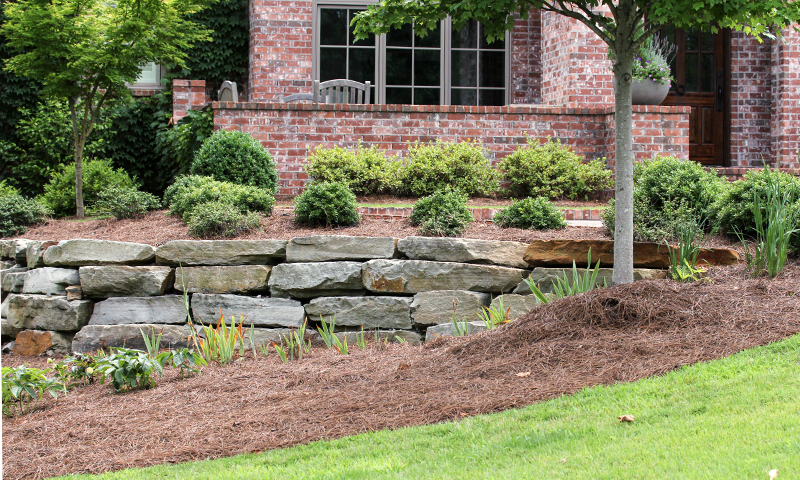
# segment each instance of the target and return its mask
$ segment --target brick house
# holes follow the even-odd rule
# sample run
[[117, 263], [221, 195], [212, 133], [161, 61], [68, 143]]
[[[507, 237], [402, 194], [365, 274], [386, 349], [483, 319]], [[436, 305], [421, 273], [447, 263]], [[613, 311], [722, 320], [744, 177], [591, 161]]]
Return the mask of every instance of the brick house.
[[[519, 20], [505, 40], [487, 43], [477, 22], [456, 31], [446, 19], [435, 32], [420, 40], [410, 28], [356, 42], [349, 31], [349, 20], [371, 0], [250, 0], [250, 59], [248, 84], [239, 88], [247, 93], [240, 103], [214, 102], [215, 127], [247, 131], [262, 142], [277, 160], [282, 181], [279, 194], [296, 195], [308, 179], [302, 168], [308, 147], [358, 144], [375, 145], [402, 156], [411, 141], [478, 139], [486, 146], [495, 162], [531, 138], [559, 138], [588, 158], [606, 158], [610, 168], [614, 168], [613, 78], [603, 42], [577, 21], [549, 12], [533, 12], [527, 21]], [[787, 31], [786, 42], [765, 39], [763, 43], [736, 32], [706, 33], [665, 30], [665, 34], [678, 46], [673, 89], [662, 106], [634, 106], [634, 150], [637, 160], [663, 153], [721, 168], [721, 172], [734, 178], [763, 161], [786, 168], [797, 169], [800, 146], [800, 34]], [[310, 91], [313, 79], [349, 78], [373, 83], [373, 105], [278, 104], [278, 96]], [[173, 86], [175, 117], [209, 102], [203, 81], [176, 80]]]

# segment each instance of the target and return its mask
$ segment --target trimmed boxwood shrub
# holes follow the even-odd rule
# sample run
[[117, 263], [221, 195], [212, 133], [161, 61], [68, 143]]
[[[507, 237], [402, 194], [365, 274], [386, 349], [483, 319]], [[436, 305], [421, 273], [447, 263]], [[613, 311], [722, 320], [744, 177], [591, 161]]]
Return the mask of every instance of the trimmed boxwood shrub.
[[467, 195], [451, 189], [438, 191], [418, 200], [414, 205], [410, 219], [411, 223], [416, 226], [420, 226], [420, 234], [427, 236], [459, 236], [474, 219], [466, 204], [468, 199]]
[[318, 182], [331, 182], [340, 183], [347, 186], [356, 194], [363, 194], [388, 193], [396, 190], [398, 186], [397, 172], [400, 166], [400, 162], [393, 158], [389, 159], [385, 157], [385, 152], [373, 146], [368, 148], [359, 145], [355, 151], [339, 147], [327, 148], [321, 148], [311, 151], [305, 169], [309, 176]]
[[489, 195], [499, 189], [499, 173], [492, 168], [483, 148], [479, 144], [471, 142], [453, 143], [444, 143], [438, 141], [434, 144], [423, 145], [416, 143], [410, 147], [406, 157], [398, 172], [402, 192], [415, 196], [431, 195], [437, 191], [449, 188], [455, 188], [468, 196]]
[[143, 215], [149, 211], [160, 207], [161, 203], [155, 195], [132, 188], [114, 186], [100, 193], [93, 209], [93, 213], [112, 215], [118, 220], [138, 217]]
[[198, 205], [210, 202], [219, 202], [228, 204], [241, 213], [246, 212], [258, 212], [270, 215], [274, 206], [274, 196], [270, 190], [252, 186], [239, 185], [227, 182], [217, 181], [210, 177], [194, 176], [180, 176], [164, 193], [164, 204], [170, 208], [170, 214], [180, 217], [188, 223], [189, 215]]
[[[668, 157], [657, 157], [637, 164], [634, 169], [634, 236], [637, 240], [658, 242], [675, 238], [676, 230], [687, 224], [694, 224], [708, 233], [714, 229], [715, 223], [710, 215], [710, 206], [727, 188], [726, 182], [697, 162]], [[606, 228], [613, 233], [614, 229], [615, 202], [612, 200], [602, 216]]]
[[217, 130], [212, 136], [205, 140], [195, 156], [189, 171], [191, 175], [210, 176], [216, 180], [263, 188], [273, 193], [277, 192], [278, 177], [275, 162], [265, 148], [255, 139], [247, 133], [238, 131]]
[[358, 224], [360, 220], [358, 213], [355, 194], [345, 185], [332, 182], [310, 183], [303, 192], [295, 200], [295, 221], [300, 224], [318, 226], [345, 226]]
[[261, 215], [254, 212], [240, 212], [233, 204], [223, 201], [212, 201], [197, 205], [189, 214], [186, 221], [189, 235], [203, 238], [212, 237], [231, 237], [257, 229], [260, 225]]
[[497, 213], [493, 219], [494, 223], [504, 228], [536, 229], [534, 230], [566, 228], [567, 224], [563, 217], [562, 212], [552, 203], [543, 197], [529, 197], [522, 200], [517, 201], [508, 207]]
[[[85, 207], [92, 208], [99, 197], [100, 193], [115, 187], [132, 189], [136, 188], [135, 181], [121, 168], [115, 170], [109, 160], [90, 160], [83, 162], [83, 198]], [[41, 198], [44, 203], [58, 216], [65, 216], [74, 215], [76, 211], [75, 172], [75, 163], [62, 167], [61, 171], [53, 175], [50, 181], [45, 187], [45, 191]]]
[[505, 173], [505, 177], [511, 184], [507, 192], [514, 197], [545, 197], [550, 199], [567, 198], [574, 199], [587, 197], [600, 191], [613, 187], [612, 172], [604, 167], [604, 161], [594, 160], [584, 164], [582, 157], [576, 154], [566, 145], [562, 145], [560, 140], [539, 143], [532, 139], [528, 139], [528, 146], [518, 148], [515, 152], [501, 160], [499, 167]]
[[5, 182], [0, 182], [0, 237], [10, 237], [24, 233], [28, 227], [46, 222], [47, 218], [51, 213], [49, 209], [42, 203], [34, 199], [27, 199], [23, 197], [12, 187], [5, 184]]

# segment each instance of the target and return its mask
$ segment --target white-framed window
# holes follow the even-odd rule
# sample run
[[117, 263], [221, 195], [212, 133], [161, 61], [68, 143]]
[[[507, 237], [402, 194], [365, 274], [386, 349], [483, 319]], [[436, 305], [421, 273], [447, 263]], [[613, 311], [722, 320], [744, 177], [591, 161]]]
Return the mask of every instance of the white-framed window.
[[154, 62], [148, 62], [141, 70], [141, 72], [135, 83], [128, 85], [129, 88], [142, 89], [159, 89], [163, 88], [161, 81], [163, 74], [161, 65]]
[[313, 75], [321, 81], [344, 78], [361, 82], [370, 81], [374, 88], [372, 97], [376, 103], [388, 104], [471, 105], [505, 105], [510, 103], [510, 51], [508, 38], [490, 43], [486, 39], [481, 24], [472, 20], [459, 30], [454, 29], [449, 19], [442, 21], [438, 28], [421, 37], [414, 34], [412, 25], [405, 25], [386, 34], [356, 41], [350, 23], [357, 12], [364, 9], [368, 2], [360, 3], [356, 0], [341, 4], [333, 0], [326, 3], [319, 2], [315, 5]]

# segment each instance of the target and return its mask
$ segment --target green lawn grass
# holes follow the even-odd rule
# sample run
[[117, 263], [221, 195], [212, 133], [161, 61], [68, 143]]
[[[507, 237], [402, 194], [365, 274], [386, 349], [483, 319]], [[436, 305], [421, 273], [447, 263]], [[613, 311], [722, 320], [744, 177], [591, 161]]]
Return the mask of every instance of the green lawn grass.
[[[685, 367], [671, 373], [633, 383], [593, 388], [521, 409], [466, 419], [459, 422], [373, 433], [280, 450], [216, 460], [125, 471], [103, 475], [106, 479], [374, 479], [378, 478], [411, 479], [768, 479], [767, 471], [779, 468], [778, 479], [800, 478], [800, 334], [782, 342], [741, 353], [719, 361]], [[619, 423], [616, 416], [634, 414], [635, 423]]]

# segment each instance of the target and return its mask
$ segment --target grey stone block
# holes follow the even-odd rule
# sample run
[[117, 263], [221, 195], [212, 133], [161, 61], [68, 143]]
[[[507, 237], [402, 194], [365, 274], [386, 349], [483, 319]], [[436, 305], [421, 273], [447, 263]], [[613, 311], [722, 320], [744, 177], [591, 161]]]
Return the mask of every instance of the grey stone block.
[[152, 263], [155, 258], [155, 249], [149, 245], [133, 243], [87, 239], [64, 240], [46, 249], [43, 256], [46, 265], [61, 267], [76, 267], [92, 265], [139, 265]]
[[62, 295], [66, 294], [65, 289], [66, 287], [80, 284], [78, 270], [74, 269], [46, 267], [29, 270], [25, 278], [22, 293], [29, 294]]
[[364, 287], [361, 280], [361, 263], [355, 262], [324, 262], [320, 263], [286, 263], [278, 265], [273, 268], [269, 283], [270, 291], [273, 297], [312, 298], [322, 296], [348, 296], [361, 295], [365, 293]]
[[357, 237], [330, 235], [321, 235], [319, 236], [298, 237], [290, 240], [286, 249], [286, 261], [291, 263], [304, 262], [348, 261], [364, 261], [372, 259], [384, 258], [388, 259], [395, 257], [397, 239], [388, 237]]
[[277, 263], [285, 258], [287, 240], [176, 240], [159, 247], [156, 251], [156, 263], [162, 265], [181, 266], [215, 265], [261, 265]]
[[263, 293], [268, 291], [268, 281], [272, 267], [261, 265], [243, 265], [239, 266], [210, 266], [186, 267], [177, 269], [173, 288], [181, 292], [185, 290], [189, 293]]
[[434, 290], [467, 290], [494, 293], [510, 292], [528, 274], [528, 270], [497, 266], [413, 260], [372, 260], [365, 263], [362, 269], [362, 280], [366, 288], [374, 292], [389, 293], [416, 293]]
[[[442, 337], [455, 336], [457, 335], [456, 327], [452, 322], [432, 326], [427, 329], [425, 339], [426, 342]], [[481, 321], [466, 322], [466, 335], [482, 332], [487, 330], [485, 324]], [[465, 327], [464, 322], [459, 322], [458, 328], [461, 329], [462, 334]]]
[[[411, 308], [412, 319], [415, 326], [424, 326], [451, 323], [454, 312], [457, 320], [461, 321], [466, 317], [469, 321], [476, 320], [483, 307], [489, 305], [491, 294], [459, 290], [437, 290], [435, 291], [421, 292], [415, 295]], [[454, 311], [454, 300], [455, 301], [455, 313]]]
[[320, 321], [324, 318], [329, 324], [335, 315], [335, 322], [337, 326], [355, 326], [367, 329], [411, 329], [410, 307], [413, 300], [409, 297], [320, 297], [312, 300], [304, 307], [309, 320]]
[[161, 334], [160, 348], [180, 348], [188, 346], [188, 338], [191, 332], [189, 325], [169, 325], [159, 324], [155, 325], [145, 324], [127, 324], [123, 325], [88, 325], [82, 328], [75, 336], [72, 342], [72, 352], [77, 353], [85, 353], [94, 352], [102, 348], [121, 347], [145, 350], [146, 347], [142, 336], [142, 332], [149, 337], [154, 333]]
[[183, 324], [187, 322], [187, 313], [181, 296], [170, 295], [157, 297], [117, 297], [98, 302], [94, 305], [94, 310], [88, 325], [146, 324]]
[[223, 294], [193, 294], [191, 302], [194, 323], [216, 324], [220, 316], [220, 311], [225, 317], [226, 321], [230, 321], [231, 315], [235, 315], [238, 324], [242, 314], [245, 318], [244, 325], [248, 328], [251, 324], [257, 327], [300, 327], [305, 319], [305, 310], [299, 301], [289, 299], [262, 297], [252, 297]]
[[528, 244], [518, 242], [452, 238], [409, 236], [398, 241], [398, 250], [409, 259], [416, 260], [429, 260], [433, 261], [482, 264], [506, 266], [518, 268], [527, 268], [528, 264], [522, 259]]
[[174, 276], [174, 272], [172, 268], [164, 266], [134, 266], [113, 265], [109, 266], [87, 266], [79, 268], [80, 276], [80, 282], [84, 295], [91, 298], [127, 297], [157, 296], [165, 294], [172, 287]]
[[88, 300], [67, 301], [65, 297], [20, 294], [22, 295], [9, 295], [8, 314], [9, 323], [16, 328], [73, 332], [79, 330], [88, 323], [93, 309], [93, 302]]

